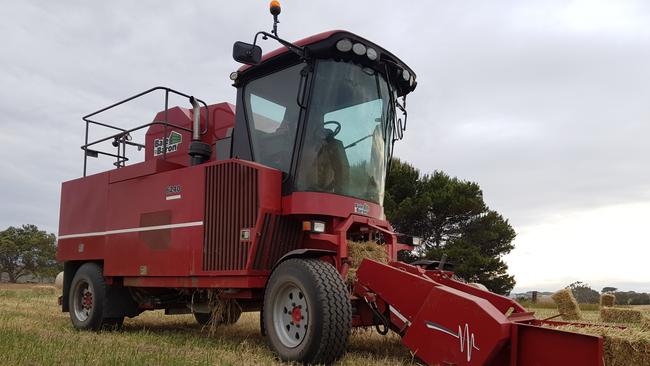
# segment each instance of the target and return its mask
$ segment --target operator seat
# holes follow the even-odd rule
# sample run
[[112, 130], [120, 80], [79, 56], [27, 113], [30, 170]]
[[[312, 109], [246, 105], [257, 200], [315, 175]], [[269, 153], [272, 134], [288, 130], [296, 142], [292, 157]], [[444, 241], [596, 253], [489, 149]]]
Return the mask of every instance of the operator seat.
[[318, 153], [316, 159], [317, 177], [319, 187], [323, 187], [328, 191], [343, 194], [347, 192], [349, 180], [349, 172], [350, 168], [348, 159], [342, 142], [331, 135], [325, 140]]
[[349, 180], [349, 162], [342, 142], [334, 137], [334, 133], [328, 129], [324, 128], [319, 131], [315, 132], [315, 136], [306, 144], [302, 154], [298, 183], [299, 190], [326, 192], [345, 194], [347, 191]]

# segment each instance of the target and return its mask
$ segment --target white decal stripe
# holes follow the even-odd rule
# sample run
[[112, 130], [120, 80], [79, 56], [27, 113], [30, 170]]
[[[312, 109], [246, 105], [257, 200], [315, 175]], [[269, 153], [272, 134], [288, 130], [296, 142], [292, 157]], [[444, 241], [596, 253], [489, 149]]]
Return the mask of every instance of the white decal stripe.
[[397, 309], [392, 306], [389, 306], [390, 311], [394, 314], [403, 322], [408, 325], [410, 325], [411, 324], [409, 320], [400, 313]]
[[172, 200], [181, 199], [181, 195], [180, 194], [176, 194], [178, 195], [166, 196], [166, 200]]
[[65, 239], [85, 237], [107, 235], [137, 232], [149, 231], [167, 229], [181, 228], [186, 227], [199, 226], [203, 225], [203, 221], [197, 221], [195, 222], [188, 222], [184, 223], [172, 224], [153, 226], [142, 227], [123, 229], [112, 230], [101, 232], [94, 232], [75, 234], [65, 235], [59, 236], [59, 240]]
[[452, 336], [456, 338], [458, 338], [460, 337], [456, 334], [444, 328], [438, 326], [432, 323], [428, 322], [425, 323], [425, 324], [427, 328], [437, 330]]

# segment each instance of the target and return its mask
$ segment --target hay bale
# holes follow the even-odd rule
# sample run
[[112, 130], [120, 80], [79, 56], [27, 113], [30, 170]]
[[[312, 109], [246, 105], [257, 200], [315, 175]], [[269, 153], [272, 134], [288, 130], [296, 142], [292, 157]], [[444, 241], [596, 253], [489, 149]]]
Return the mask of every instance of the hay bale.
[[56, 277], [55, 280], [55, 287], [59, 289], [61, 289], [63, 288], [64, 280], [64, 272], [59, 272]]
[[56, 293], [56, 289], [54, 286], [50, 286], [38, 285], [40, 286], [36, 286], [32, 287], [32, 292], [36, 294], [43, 295], [53, 295]]
[[646, 317], [643, 317], [641, 321], [640, 326], [641, 330], [645, 331], [650, 333], [650, 318]]
[[554, 302], [555, 302], [559, 312], [564, 320], [578, 320], [582, 319], [582, 315], [578, 304], [570, 288], [565, 288], [554, 293], [551, 297]]
[[642, 312], [640, 310], [625, 308], [604, 307], [600, 311], [600, 320], [604, 322], [613, 323], [641, 323], [643, 316]]
[[595, 326], [597, 325], [582, 327], [569, 325], [557, 327], [562, 330], [593, 335], [601, 335], [604, 339], [605, 365], [610, 366], [650, 365], [650, 333], [637, 330], [630, 328], [622, 329], [617, 327]]
[[373, 241], [358, 242], [348, 241], [348, 256], [351, 262], [348, 272], [347, 282], [351, 284], [356, 281], [356, 272], [364, 258], [371, 259], [381, 263], [388, 263], [388, 254], [386, 251], [386, 247]]
[[609, 293], [605, 293], [600, 295], [600, 306], [603, 307], [614, 307], [616, 298], [614, 294]]

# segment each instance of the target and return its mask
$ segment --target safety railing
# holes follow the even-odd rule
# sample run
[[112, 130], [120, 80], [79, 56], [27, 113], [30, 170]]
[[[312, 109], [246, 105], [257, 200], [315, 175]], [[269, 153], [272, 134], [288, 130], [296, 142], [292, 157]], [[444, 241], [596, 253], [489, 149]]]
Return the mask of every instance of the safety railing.
[[[129, 159], [126, 155], [126, 147], [131, 146], [136, 147], [138, 151], [144, 149], [145, 145], [132, 141], [131, 133], [155, 125], [161, 125], [165, 128], [163, 136], [167, 136], [168, 130], [172, 128], [192, 133], [192, 129], [170, 123], [168, 115], [169, 107], [169, 96], [171, 94], [187, 98], [192, 105], [192, 99], [203, 105], [205, 113], [205, 127], [200, 132], [201, 136], [207, 132], [207, 124], [209, 120], [209, 111], [205, 102], [194, 97], [167, 87], [158, 86], [135, 95], [82, 117], [86, 124], [84, 145], [80, 147], [84, 152], [83, 176], [85, 177], [87, 173], [87, 161], [88, 157], [92, 157], [97, 158], [101, 155], [112, 157], [117, 160], [112, 164], [118, 168], [124, 167]], [[125, 129], [91, 119], [100, 114], [141, 97], [157, 91], [164, 91], [164, 120], [151, 122], [129, 129]], [[100, 126], [114, 130], [118, 132], [109, 136], [101, 138], [95, 141], [89, 142], [89, 130], [91, 125], [95, 125]], [[100, 150], [96, 148], [90, 148], [102, 143], [113, 139], [112, 145], [117, 149], [115, 153]], [[166, 159], [167, 151], [167, 139], [163, 138], [163, 159]]]

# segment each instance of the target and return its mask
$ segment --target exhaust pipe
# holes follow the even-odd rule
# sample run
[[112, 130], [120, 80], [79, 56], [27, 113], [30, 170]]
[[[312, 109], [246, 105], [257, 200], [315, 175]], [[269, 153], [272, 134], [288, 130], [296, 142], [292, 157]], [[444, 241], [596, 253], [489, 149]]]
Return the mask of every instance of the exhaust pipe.
[[[189, 148], [190, 162], [192, 166], [201, 164], [209, 160], [212, 154], [211, 147], [210, 145], [200, 140], [200, 106], [197, 100], [192, 95], [189, 100], [193, 107], [192, 141]], [[206, 119], [206, 125], [208, 122]]]
[[197, 100], [192, 96], [190, 98], [190, 103], [192, 104], [193, 108], [193, 125], [192, 132], [193, 130], [192, 140], [194, 141], [199, 140], [200, 122], [200, 106]]

